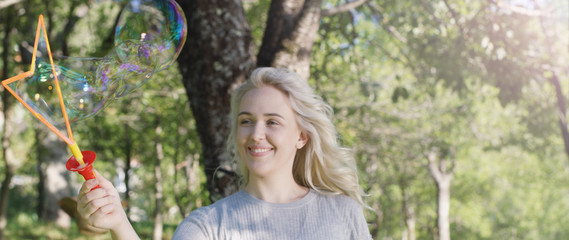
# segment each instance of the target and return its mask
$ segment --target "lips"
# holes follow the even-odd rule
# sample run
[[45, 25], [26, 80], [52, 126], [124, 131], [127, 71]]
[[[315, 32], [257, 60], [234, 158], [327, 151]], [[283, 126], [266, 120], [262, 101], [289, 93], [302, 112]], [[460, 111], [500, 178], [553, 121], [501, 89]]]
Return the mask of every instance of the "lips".
[[254, 156], [258, 157], [259, 156], [263, 156], [269, 152], [273, 150], [273, 148], [269, 147], [262, 147], [254, 146], [250, 146], [249, 148], [248, 146], [248, 150], [251, 155]]

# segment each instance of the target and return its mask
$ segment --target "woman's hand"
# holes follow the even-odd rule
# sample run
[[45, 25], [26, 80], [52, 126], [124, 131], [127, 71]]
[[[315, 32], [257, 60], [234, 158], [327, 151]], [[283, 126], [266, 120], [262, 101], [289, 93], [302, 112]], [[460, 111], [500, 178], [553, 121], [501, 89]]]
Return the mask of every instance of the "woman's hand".
[[[82, 222], [86, 225], [84, 228], [94, 232], [105, 232], [110, 230], [114, 239], [139, 239], [131, 225], [123, 209], [118, 191], [114, 187], [111, 182], [104, 178], [95, 170], [96, 179], [92, 179], [85, 182], [80, 189], [78, 197], [77, 209]], [[99, 184], [100, 188], [92, 189]]]

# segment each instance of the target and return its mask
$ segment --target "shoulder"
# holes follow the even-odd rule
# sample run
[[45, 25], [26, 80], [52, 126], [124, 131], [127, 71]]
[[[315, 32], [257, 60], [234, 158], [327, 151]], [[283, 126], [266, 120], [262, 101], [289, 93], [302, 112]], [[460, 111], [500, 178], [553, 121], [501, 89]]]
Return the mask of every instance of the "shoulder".
[[348, 212], [355, 211], [362, 211], [363, 209], [361, 205], [354, 199], [350, 197], [343, 194], [338, 194], [320, 191], [313, 190], [316, 196], [317, 196], [317, 200], [320, 205], [325, 205], [332, 208]]
[[243, 196], [243, 192], [238, 192], [214, 203], [208, 206], [201, 207], [191, 212], [178, 226], [172, 239], [186, 239], [181, 236], [193, 236], [192, 239], [211, 239], [211, 236], [217, 231], [216, 227], [218, 227], [220, 219], [238, 206], [243, 204], [242, 200]]
[[369, 230], [363, 211], [363, 206], [356, 200], [348, 196], [341, 194], [335, 194], [324, 192], [316, 192], [317, 198], [322, 211], [329, 211], [344, 223], [348, 230], [349, 239], [372, 239]]

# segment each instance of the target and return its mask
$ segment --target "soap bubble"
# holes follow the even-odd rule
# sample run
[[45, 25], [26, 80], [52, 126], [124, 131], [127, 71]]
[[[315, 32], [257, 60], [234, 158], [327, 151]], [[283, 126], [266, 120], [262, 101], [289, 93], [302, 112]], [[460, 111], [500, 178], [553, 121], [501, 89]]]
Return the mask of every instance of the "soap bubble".
[[130, 0], [127, 4], [120, 17], [115, 32], [115, 52], [120, 62], [129, 64], [122, 66], [128, 68], [134, 68], [141, 73], [142, 79], [128, 78], [123, 81], [124, 85], [120, 86], [119, 90], [120, 94], [126, 94], [148, 81], [153, 73], [163, 70], [173, 63], [179, 54], [186, 39], [186, 21], [182, 10], [178, 4], [173, 1], [135, 0]]
[[186, 21], [182, 10], [174, 0], [132, 0], [126, 2], [125, 8], [121, 13], [115, 32], [115, 39], [114, 46], [104, 58], [86, 58], [64, 57], [55, 58], [52, 66], [47, 51], [47, 43], [44, 36], [44, 29], [40, 30], [37, 53], [35, 57], [34, 74], [27, 77], [25, 81], [16, 81], [9, 84], [10, 88], [16, 92], [27, 104], [34, 115], [40, 115], [58, 129], [65, 129], [65, 125], [55, 83], [56, 75], [70, 123], [77, 121], [94, 115], [106, 107], [113, 99], [126, 95], [148, 81], [157, 72], [165, 69], [173, 63], [179, 54], [186, 39]]

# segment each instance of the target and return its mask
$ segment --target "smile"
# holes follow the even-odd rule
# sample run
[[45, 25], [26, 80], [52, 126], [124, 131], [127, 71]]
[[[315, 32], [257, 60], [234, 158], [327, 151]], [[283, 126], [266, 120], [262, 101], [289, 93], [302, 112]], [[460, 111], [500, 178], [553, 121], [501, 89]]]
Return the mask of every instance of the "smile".
[[271, 152], [274, 151], [274, 148], [270, 146], [253, 145], [249, 145], [247, 149], [248, 149], [250, 155], [254, 157], [262, 157], [267, 155]]
[[250, 151], [254, 153], [262, 153], [267, 152], [273, 150], [270, 148], [249, 148]]

